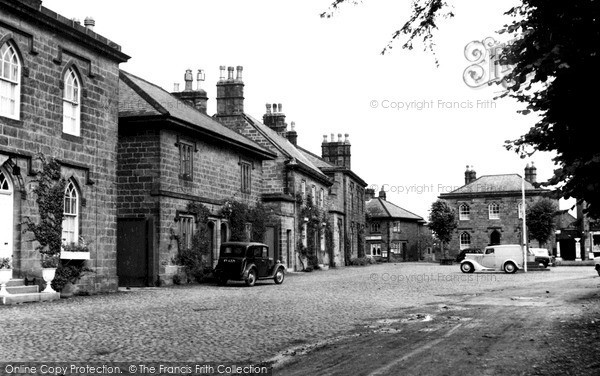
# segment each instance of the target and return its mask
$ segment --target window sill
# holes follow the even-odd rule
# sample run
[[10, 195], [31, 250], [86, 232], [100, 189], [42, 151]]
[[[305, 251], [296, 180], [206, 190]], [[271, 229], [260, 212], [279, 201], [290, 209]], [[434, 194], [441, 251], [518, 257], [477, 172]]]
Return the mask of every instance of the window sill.
[[79, 143], [83, 143], [83, 140], [81, 136], [78, 136], [62, 132], [62, 138], [69, 141]]
[[181, 180], [192, 182], [193, 180], [193, 176], [192, 176], [185, 174], [181, 175], [180, 173], [179, 178]]

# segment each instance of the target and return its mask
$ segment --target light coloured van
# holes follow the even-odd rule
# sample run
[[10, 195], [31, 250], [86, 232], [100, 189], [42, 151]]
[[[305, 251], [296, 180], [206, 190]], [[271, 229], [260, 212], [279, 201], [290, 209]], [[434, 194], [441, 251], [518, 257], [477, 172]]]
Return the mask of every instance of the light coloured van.
[[[473, 254], [467, 253], [464, 260], [460, 263], [460, 268], [463, 273], [472, 273], [475, 271], [503, 271], [507, 273], [514, 273], [523, 267], [523, 251], [521, 245], [515, 244], [509, 245], [501, 245], [489, 246], [484, 249], [483, 254]], [[533, 262], [534, 254], [530, 251], [528, 255], [528, 260]]]

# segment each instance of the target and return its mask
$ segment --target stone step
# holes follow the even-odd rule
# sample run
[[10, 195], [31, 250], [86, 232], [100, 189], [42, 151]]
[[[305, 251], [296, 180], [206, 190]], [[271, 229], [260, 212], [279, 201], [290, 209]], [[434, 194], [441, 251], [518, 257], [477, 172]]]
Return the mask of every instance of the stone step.
[[19, 294], [38, 293], [40, 288], [36, 285], [28, 286], [22, 285], [14, 286], [8, 285], [6, 289], [10, 294]]
[[7, 287], [18, 286], [25, 286], [25, 280], [23, 279], [12, 279], [7, 283]]
[[37, 302], [57, 300], [60, 299], [60, 293], [46, 293], [42, 292], [40, 293], [11, 294], [3, 296], [0, 296], [0, 304], [6, 305], [22, 303], [31, 302]]

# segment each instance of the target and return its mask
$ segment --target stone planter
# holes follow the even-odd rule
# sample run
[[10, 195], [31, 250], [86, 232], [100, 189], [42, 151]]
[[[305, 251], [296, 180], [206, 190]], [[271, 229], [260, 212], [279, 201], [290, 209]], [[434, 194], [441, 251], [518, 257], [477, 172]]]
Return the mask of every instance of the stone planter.
[[5, 296], [9, 294], [7, 290], [6, 289], [6, 285], [12, 278], [12, 269], [0, 269], [0, 296]]
[[56, 268], [43, 268], [42, 271], [42, 276], [44, 280], [46, 283], [46, 288], [41, 292], [50, 293], [56, 293], [56, 291], [52, 289], [51, 284], [51, 283], [55, 276], [56, 270]]

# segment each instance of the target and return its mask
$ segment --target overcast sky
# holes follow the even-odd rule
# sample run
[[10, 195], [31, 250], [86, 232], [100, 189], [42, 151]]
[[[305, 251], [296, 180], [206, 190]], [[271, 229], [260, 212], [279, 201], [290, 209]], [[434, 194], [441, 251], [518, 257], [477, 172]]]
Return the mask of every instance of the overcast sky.
[[343, 6], [332, 19], [322, 19], [318, 15], [329, 7], [330, 0], [285, 1], [281, 0], [250, 1], [236, 0], [222, 1], [172, 0], [167, 3], [135, 0], [44, 0], [43, 5], [69, 18], [85, 19], [89, 15], [97, 21], [95, 31], [121, 45], [123, 51], [132, 58], [120, 68], [172, 91], [176, 81], [182, 89], [185, 69], [205, 69], [206, 81], [202, 84], [209, 97], [209, 114], [214, 114], [219, 65], [244, 66], [245, 112], [262, 119], [266, 103], [282, 103], [287, 122], [295, 121], [299, 145], [320, 155], [323, 134], [349, 133], [352, 146], [352, 169], [370, 185], [386, 186], [388, 200], [426, 218], [431, 204], [438, 195], [463, 185], [465, 165], [473, 165], [478, 175], [522, 173], [526, 163], [535, 161], [539, 180], [550, 178], [554, 167], [550, 155], [536, 153], [532, 159], [523, 160], [503, 146], [505, 140], [517, 138], [535, 124], [535, 117], [519, 115], [515, 111], [522, 107], [510, 99], [492, 100], [502, 87], [492, 86], [474, 89], [464, 84], [463, 73], [471, 63], [465, 57], [465, 46], [473, 41], [497, 36], [494, 32], [510, 19], [503, 15], [515, 1], [452, 0], [456, 17], [442, 22], [435, 38], [439, 68], [430, 52], [423, 52], [421, 43], [412, 51], [402, 50], [398, 41], [387, 55], [379, 54], [393, 32], [409, 18], [411, 1], [385, 0], [365, 0], [363, 4]]

